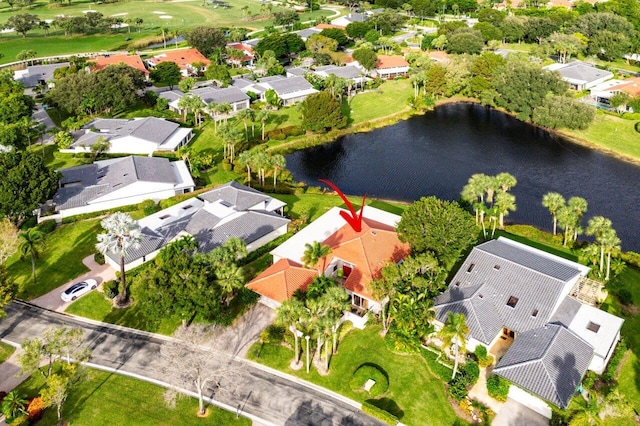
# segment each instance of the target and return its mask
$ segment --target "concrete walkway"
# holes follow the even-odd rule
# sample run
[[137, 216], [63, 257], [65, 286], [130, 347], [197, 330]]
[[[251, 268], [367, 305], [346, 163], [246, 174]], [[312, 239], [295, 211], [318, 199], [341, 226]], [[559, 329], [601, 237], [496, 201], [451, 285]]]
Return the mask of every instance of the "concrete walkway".
[[479, 378], [476, 384], [470, 389], [468, 393], [469, 397], [480, 402], [491, 409], [496, 413], [500, 412], [504, 405], [504, 403], [498, 401], [488, 395], [487, 386], [486, 387], [487, 377], [487, 368], [480, 368], [480, 373]]
[[[0, 365], [0, 391], [8, 392], [12, 390], [29, 377], [28, 374], [20, 375], [21, 369], [18, 358], [23, 352], [19, 346], [9, 359]], [[11, 344], [6, 342], [4, 343]]]
[[99, 285], [106, 281], [114, 280], [116, 277], [116, 271], [107, 264], [101, 265], [95, 262], [93, 254], [82, 260], [83, 264], [88, 267], [90, 271], [68, 282], [44, 295], [37, 298], [30, 302], [44, 308], [60, 312], [62, 312], [73, 302], [63, 302], [60, 294], [73, 284], [89, 278], [95, 279]]

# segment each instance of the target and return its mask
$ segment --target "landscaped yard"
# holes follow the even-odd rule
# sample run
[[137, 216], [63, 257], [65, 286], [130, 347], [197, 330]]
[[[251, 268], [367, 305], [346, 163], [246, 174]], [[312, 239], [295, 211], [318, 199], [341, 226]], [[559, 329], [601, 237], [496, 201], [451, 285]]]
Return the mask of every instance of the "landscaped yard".
[[7, 360], [15, 351], [15, 347], [14, 347], [3, 342], [0, 342], [0, 364], [1, 364]]
[[409, 109], [407, 102], [408, 98], [413, 95], [413, 89], [409, 79], [402, 79], [384, 82], [379, 88], [365, 93], [360, 93], [353, 97], [350, 102], [351, 113], [350, 116], [350, 123], [354, 125], [381, 118]]
[[288, 366], [293, 357], [293, 351], [283, 346], [255, 344], [249, 351], [248, 357], [256, 361], [320, 385], [360, 402], [368, 399], [364, 391], [352, 391], [349, 384], [354, 371], [364, 363], [371, 363], [378, 366], [387, 373], [389, 380], [389, 390], [373, 403], [385, 408], [400, 418], [401, 422], [411, 425], [452, 425], [457, 418], [447, 399], [443, 382], [431, 372], [424, 359], [418, 355], [395, 354], [389, 350], [383, 338], [379, 336], [380, 326], [374, 325], [362, 330], [351, 330], [339, 345], [338, 353], [331, 358], [330, 373], [326, 376], [320, 376], [314, 368], [309, 375], [305, 370], [293, 371]]
[[[164, 388], [142, 381], [111, 373], [88, 369], [88, 380], [72, 390], [63, 407], [62, 414], [63, 419], [73, 425], [147, 425], [251, 425], [251, 421], [245, 418], [236, 419], [236, 414], [214, 407], [209, 407], [209, 416], [205, 418], [196, 417], [198, 402], [193, 398], [182, 398], [178, 399], [175, 409], [170, 409], [166, 406], [163, 396]], [[36, 397], [44, 383], [41, 374], [35, 374], [17, 388], [20, 394], [29, 397]], [[50, 408], [45, 411], [44, 417], [37, 424], [44, 426], [57, 424], [55, 408]]]

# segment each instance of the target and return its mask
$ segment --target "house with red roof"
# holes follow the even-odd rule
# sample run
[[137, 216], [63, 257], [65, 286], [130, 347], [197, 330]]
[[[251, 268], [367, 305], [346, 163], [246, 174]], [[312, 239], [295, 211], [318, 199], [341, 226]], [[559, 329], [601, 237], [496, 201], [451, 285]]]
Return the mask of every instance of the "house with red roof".
[[113, 54], [111, 55], [100, 55], [89, 61], [89, 70], [92, 72], [101, 70], [110, 65], [124, 64], [132, 68], [142, 71], [148, 79], [149, 72], [139, 55], [119, 54]]
[[[146, 63], [152, 68], [163, 62], [175, 62], [181, 70], [182, 75], [186, 77], [204, 72], [211, 61], [194, 48], [190, 48], [188, 49], [176, 50], [168, 51], [152, 57], [146, 60]], [[198, 66], [193, 65], [198, 63]]]
[[[598, 105], [610, 106], [610, 100], [616, 93], [625, 93], [632, 98], [640, 96], [640, 77], [633, 77], [626, 80], [622, 80], [614, 79], [610, 80], [591, 88], [590, 91], [590, 96]], [[627, 106], [623, 107], [628, 111], [633, 113], [633, 109]]]
[[[245, 66], [253, 67], [254, 56], [255, 58], [255, 53], [253, 49], [250, 45], [240, 42], [236, 42], [227, 44], [227, 48], [239, 52], [237, 55], [238, 56], [229, 54], [227, 56], [226, 62], [231, 65], [240, 67]], [[239, 56], [241, 52], [242, 56]]]
[[[333, 208], [271, 252], [274, 263], [246, 286], [261, 295], [261, 302], [273, 308], [290, 299], [297, 290], [305, 291], [319, 273], [335, 278], [350, 296], [352, 305], [351, 312], [345, 312], [347, 319], [353, 322], [356, 327], [362, 328], [366, 322], [369, 312], [378, 313], [385, 301], [377, 300], [369, 284], [374, 279], [380, 277], [381, 269], [389, 262], [399, 262], [410, 253], [409, 244], [400, 242], [395, 229], [401, 217], [399, 216], [368, 206], [363, 211], [362, 229], [357, 233], [340, 215], [341, 209]], [[331, 248], [331, 253], [319, 261], [316, 269], [304, 267], [302, 259], [306, 245], [318, 241]]]
[[383, 79], [387, 79], [407, 75], [410, 67], [410, 65], [403, 56], [397, 55], [387, 56], [389, 55], [378, 55], [378, 61], [376, 65], [375, 72], [377, 76]]

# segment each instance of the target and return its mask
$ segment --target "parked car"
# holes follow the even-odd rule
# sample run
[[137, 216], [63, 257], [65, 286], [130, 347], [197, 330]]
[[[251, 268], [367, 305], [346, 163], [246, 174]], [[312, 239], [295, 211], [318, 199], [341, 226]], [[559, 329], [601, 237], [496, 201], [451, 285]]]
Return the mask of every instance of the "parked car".
[[97, 284], [96, 280], [92, 279], [88, 279], [84, 281], [74, 284], [64, 291], [61, 295], [61, 299], [66, 302], [74, 301], [79, 297], [87, 293], [92, 290], [97, 288]]

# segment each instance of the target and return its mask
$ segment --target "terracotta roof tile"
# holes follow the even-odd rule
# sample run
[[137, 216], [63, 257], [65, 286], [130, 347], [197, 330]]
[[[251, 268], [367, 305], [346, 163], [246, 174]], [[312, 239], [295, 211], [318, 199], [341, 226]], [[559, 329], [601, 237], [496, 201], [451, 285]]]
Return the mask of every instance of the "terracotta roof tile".
[[128, 55], [118, 54], [120, 55], [98, 56], [94, 59], [90, 61], [96, 64], [90, 68], [96, 70], [100, 70], [110, 65], [115, 65], [123, 63], [135, 69], [138, 69], [146, 74], [150, 73], [149, 72], [144, 65], [142, 60], [139, 55]]
[[308, 286], [318, 274], [315, 270], [305, 268], [293, 261], [286, 259], [282, 259], [272, 265], [246, 285], [248, 288], [268, 298], [276, 301], [280, 303], [291, 298], [295, 291], [299, 289], [305, 291]]
[[211, 62], [195, 48], [191, 48], [189, 49], [169, 51], [153, 57], [153, 61], [157, 64], [164, 62], [174, 62], [182, 69], [187, 69], [192, 63], [201, 62], [207, 67]]
[[391, 68], [400, 67], [408, 67], [409, 63], [405, 59], [404, 57], [397, 55], [392, 56], [382, 55], [378, 55], [378, 62], [376, 68], [379, 69]]
[[620, 91], [624, 92], [633, 97], [640, 95], [640, 77], [634, 77], [626, 80], [622, 83], [612, 87], [607, 90], [611, 91]]

